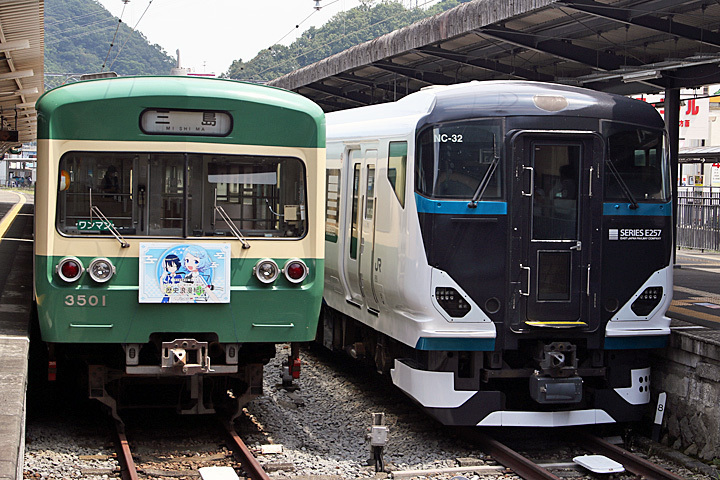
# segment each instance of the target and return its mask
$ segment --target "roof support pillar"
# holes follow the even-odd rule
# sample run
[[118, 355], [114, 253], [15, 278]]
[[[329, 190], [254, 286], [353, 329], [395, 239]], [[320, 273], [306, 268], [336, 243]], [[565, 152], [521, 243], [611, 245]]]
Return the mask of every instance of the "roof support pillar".
[[673, 218], [673, 248], [672, 258], [674, 264], [676, 257], [677, 235], [678, 203], [679, 144], [679, 126], [680, 104], [680, 88], [670, 88], [665, 90], [664, 114], [666, 126], [668, 133], [668, 146], [671, 164], [671, 175], [672, 197], [673, 206], [672, 210]]

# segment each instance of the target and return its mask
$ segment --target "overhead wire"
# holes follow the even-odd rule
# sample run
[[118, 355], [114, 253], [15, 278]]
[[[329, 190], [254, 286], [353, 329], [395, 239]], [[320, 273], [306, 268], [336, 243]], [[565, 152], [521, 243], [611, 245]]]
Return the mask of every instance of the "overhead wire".
[[[49, 36], [54, 36], [63, 35], [78, 29], [84, 29], [95, 25], [104, 23], [109, 22], [113, 22], [114, 18], [104, 18], [87, 24], [81, 25], [73, 25], [65, 29], [54, 31], [48, 31], [47, 34]], [[80, 33], [86, 33], [84, 31]]]
[[63, 19], [52, 22], [46, 22], [45, 25], [46, 28], [50, 26], [54, 26], [54, 25], [67, 22], [69, 20], [76, 21], [83, 18], [91, 16], [100, 15], [98, 14], [104, 13], [104, 10], [96, 10], [95, 12], [84, 14], [86, 15], [80, 15], [75, 17], [67, 18], [63, 18]]
[[68, 36], [64, 36], [61, 38], [57, 38], [53, 40], [44, 42], [46, 46], [53, 45], [57, 44], [63, 41], [84, 36], [87, 35], [99, 32], [103, 32], [113, 27], [112, 23], [111, 25], [100, 27], [93, 30], [82, 32], [77, 33], [73, 35]]
[[117, 27], [114, 34], [112, 39], [105, 59], [102, 65], [101, 72], [103, 72], [116, 38], [119, 30], [120, 25], [122, 22], [122, 18], [124, 14], [125, 9], [127, 5], [127, 1], [123, 0], [123, 8], [120, 16], [118, 19]]
[[[300, 22], [296, 24], [295, 28], [292, 29], [282, 37], [278, 40], [271, 45], [277, 45], [289, 35], [295, 31], [304, 23], [311, 17], [321, 9], [319, 8], [324, 8], [336, 3], [341, 0], [334, 0], [329, 3], [321, 7], [313, 7], [314, 11], [304, 19]], [[273, 48], [271, 46], [269, 49]]]
[[130, 39], [132, 35], [132, 33], [136, 31], [139, 24], [147, 12], [154, 0], [149, 0], [148, 4], [138, 20], [132, 28], [130, 32], [129, 32], [125, 41], [121, 46], [118, 51], [115, 57], [108, 68], [108, 69], [112, 68], [112, 67], [117, 60], [124, 47]]
[[299, 28], [301, 25], [316, 13], [319, 11], [316, 9], [309, 15], [303, 20], [297, 24], [296, 24], [295, 28], [291, 30], [273, 44], [273, 45], [277, 45], [289, 35]]

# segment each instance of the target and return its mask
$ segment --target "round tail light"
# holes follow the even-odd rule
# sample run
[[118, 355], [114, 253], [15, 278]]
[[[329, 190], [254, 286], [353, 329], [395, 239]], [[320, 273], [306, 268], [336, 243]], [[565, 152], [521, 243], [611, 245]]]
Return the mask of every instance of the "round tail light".
[[287, 280], [293, 283], [301, 283], [307, 276], [308, 272], [308, 268], [302, 260], [296, 259], [292, 259], [286, 263], [283, 271]]
[[93, 280], [98, 283], [103, 283], [109, 281], [116, 271], [114, 266], [110, 260], [106, 258], [95, 258], [88, 267], [88, 273]]
[[78, 280], [84, 271], [81, 261], [75, 257], [65, 257], [60, 261], [56, 267], [56, 271], [59, 277], [66, 282], [71, 283]]
[[259, 281], [263, 283], [268, 284], [272, 283], [276, 280], [279, 275], [280, 270], [277, 265], [273, 260], [269, 259], [263, 259], [258, 262], [254, 268], [253, 272]]

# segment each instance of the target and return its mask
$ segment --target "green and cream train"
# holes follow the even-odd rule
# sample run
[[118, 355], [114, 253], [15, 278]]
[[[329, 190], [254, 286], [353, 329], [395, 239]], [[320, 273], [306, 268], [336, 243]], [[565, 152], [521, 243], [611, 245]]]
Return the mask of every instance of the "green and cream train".
[[[87, 366], [90, 396], [112, 407], [115, 416], [128, 392], [149, 385], [158, 399], [166, 397], [185, 413], [207, 413], [225, 404], [233, 408], [262, 392], [262, 367], [275, 353], [275, 343], [310, 341], [315, 337], [323, 287], [323, 215], [325, 164], [325, 119], [320, 107], [299, 95], [274, 88], [217, 79], [182, 77], [125, 77], [77, 82], [47, 92], [38, 102], [38, 159], [35, 231], [35, 293], [41, 336], [48, 346], [50, 367], [56, 365], [60, 376], [66, 364]], [[297, 375], [300, 362], [295, 358], [289, 369]]]

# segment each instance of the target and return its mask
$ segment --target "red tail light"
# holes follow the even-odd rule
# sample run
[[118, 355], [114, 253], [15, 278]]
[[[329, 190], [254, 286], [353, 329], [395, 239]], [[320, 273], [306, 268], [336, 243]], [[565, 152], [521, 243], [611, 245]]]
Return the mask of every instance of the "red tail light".
[[295, 283], [299, 283], [303, 281], [307, 276], [308, 272], [308, 268], [300, 259], [294, 259], [287, 262], [284, 269], [284, 273], [288, 281]]
[[84, 271], [81, 261], [75, 257], [65, 257], [60, 261], [56, 267], [56, 272], [61, 279], [69, 283], [77, 281]]

